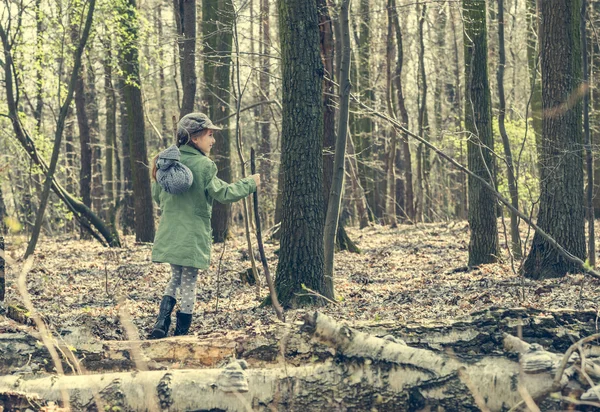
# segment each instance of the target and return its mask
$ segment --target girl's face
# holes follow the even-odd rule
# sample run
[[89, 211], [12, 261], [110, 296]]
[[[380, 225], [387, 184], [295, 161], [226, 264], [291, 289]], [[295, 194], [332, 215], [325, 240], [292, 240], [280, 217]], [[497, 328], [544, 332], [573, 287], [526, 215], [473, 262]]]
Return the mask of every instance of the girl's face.
[[204, 154], [208, 155], [211, 149], [215, 142], [215, 139], [213, 135], [213, 130], [208, 129], [205, 131], [203, 131], [199, 134], [191, 138], [193, 142]]

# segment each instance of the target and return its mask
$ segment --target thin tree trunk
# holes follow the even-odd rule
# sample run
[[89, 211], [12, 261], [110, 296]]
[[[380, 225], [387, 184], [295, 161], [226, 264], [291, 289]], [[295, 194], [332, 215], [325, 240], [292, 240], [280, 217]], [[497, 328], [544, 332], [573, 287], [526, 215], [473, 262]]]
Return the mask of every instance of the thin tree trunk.
[[86, 109], [89, 113], [90, 129], [90, 142], [92, 153], [92, 187], [91, 193], [93, 210], [105, 218], [104, 208], [102, 204], [104, 198], [102, 164], [102, 153], [99, 138], [100, 133], [99, 128], [99, 122], [98, 99], [96, 91], [96, 86], [95, 69], [88, 53], [87, 60], [88, 60], [87, 75], [86, 100], [87, 104]]
[[[386, 182], [387, 188], [386, 192], [385, 213], [385, 222], [393, 228], [397, 227], [396, 210], [396, 176], [395, 169], [397, 145], [397, 138], [395, 129], [392, 129], [390, 138], [389, 149], [387, 153], [387, 175]], [[394, 117], [392, 81], [392, 63], [394, 48], [394, 37], [393, 15], [395, 11], [392, 8], [392, 0], [388, 0], [387, 5], [387, 21], [388, 25], [387, 30], [386, 59], [386, 99], [388, 115]]]
[[[260, 89], [263, 101], [268, 101], [270, 97], [270, 56], [271, 50], [269, 0], [260, 0], [260, 22], [259, 29], [260, 45], [259, 49], [261, 54], [260, 63], [261, 71], [259, 75], [259, 79]], [[272, 197], [273, 190], [271, 190], [272, 174], [271, 145], [271, 130], [270, 109], [265, 105], [260, 105], [259, 110], [260, 128], [261, 136], [259, 148], [263, 160], [260, 165], [259, 170], [261, 174], [261, 179], [264, 183], [264, 192], [268, 198]]]
[[[232, 0], [202, 0], [202, 26], [204, 65], [204, 80], [205, 86], [203, 99], [207, 106], [208, 116], [214, 120], [222, 118], [229, 118], [231, 111], [230, 103], [231, 73], [232, 30], [234, 13]], [[211, 157], [217, 165], [219, 178], [228, 182], [232, 181], [230, 131], [228, 126], [230, 121], [227, 120], [214, 145], [211, 152]], [[225, 205], [218, 203], [213, 206], [211, 223], [215, 243], [222, 242], [230, 236], [231, 205]]]
[[183, 92], [180, 114], [180, 118], [189, 113], [193, 112], [196, 90], [197, 81], [195, 64], [196, 56], [196, 0], [174, 0], [174, 12], [178, 36], [178, 42], [179, 48], [181, 81]]
[[122, 178], [117, 180], [120, 184], [121, 190], [118, 190], [119, 198], [118, 202], [122, 203], [122, 209], [120, 225], [125, 235], [134, 233], [135, 229], [135, 220], [133, 190], [133, 184], [130, 141], [128, 128], [129, 121], [124, 89], [125, 85], [122, 77], [120, 77], [118, 82], [119, 86], [119, 91], [120, 137], [122, 156], [122, 160], [120, 170], [122, 170]]
[[[505, 125], [506, 108], [504, 86], [504, 73], [506, 62], [506, 58], [504, 37], [505, 31], [504, 8], [504, 0], [498, 0], [498, 24], [499, 46], [499, 63], [497, 73], [498, 92], [499, 102], [499, 113], [498, 118], [499, 130], [502, 138], [507, 168], [507, 172], [509, 191], [512, 205], [515, 209], [519, 209], [519, 199], [512, 154], [510, 143], [506, 130]], [[511, 235], [511, 247], [513, 255], [515, 259], [521, 259], [522, 255], [521, 241], [519, 233], [519, 220], [516, 213], [510, 213], [511, 221], [510, 225]]]
[[594, 180], [592, 150], [592, 144], [590, 132], [589, 105], [590, 96], [589, 83], [588, 53], [587, 46], [586, 20], [587, 18], [587, 0], [581, 0], [581, 16], [580, 31], [582, 58], [582, 69], [583, 73], [582, 80], [582, 87], [584, 88], [583, 105], [583, 120], [584, 140], [586, 155], [587, 186], [586, 191], [586, 212], [588, 223], [588, 258], [590, 266], [595, 267], [595, 260], [596, 256], [595, 247], [594, 220], [594, 207], [593, 202]]
[[[419, 130], [420, 137], [429, 140], [429, 125], [427, 105], [427, 99], [428, 89], [424, 58], [425, 49], [423, 28], [426, 14], [426, 4], [420, 5], [417, 1], [417, 15], [420, 11], [420, 16], [418, 25], [419, 37], [419, 66], [420, 88], [421, 92], [419, 100], [419, 112], [418, 116]], [[420, 144], [417, 149], [417, 181], [418, 193], [416, 205], [416, 213], [417, 221], [431, 221], [429, 177], [430, 170], [429, 149]]]
[[[158, 66], [159, 88], [159, 100], [160, 122], [161, 130], [163, 138], [162, 145], [163, 147], [167, 147], [172, 140], [172, 133], [170, 129], [167, 125], [167, 118], [165, 106], [166, 97], [165, 90], [166, 86], [164, 64], [164, 50], [162, 46], [159, 46], [158, 51]], [[157, 35], [160, 42], [163, 38], [162, 5], [160, 1], [156, 7], [156, 23]]]
[[120, 11], [123, 17], [121, 30], [122, 32], [119, 47], [121, 69], [127, 78], [123, 91], [127, 112], [128, 127], [126, 136], [129, 140], [134, 202], [134, 215], [136, 242], [153, 242], [155, 233], [154, 218], [154, 210], [151, 195], [150, 177], [145, 136], [145, 129], [143, 105], [141, 94], [141, 81], [139, 73], [138, 41], [138, 26], [136, 4], [135, 0], [127, 0]]
[[530, 80], [532, 131], [535, 137], [536, 146], [538, 157], [538, 170], [541, 156], [542, 138], [542, 89], [539, 62], [539, 55], [540, 51], [539, 44], [538, 25], [539, 21], [536, 0], [527, 0], [527, 22], [528, 26], [527, 37], [527, 50], [528, 64]]
[[359, 220], [359, 227], [362, 229], [368, 226], [369, 222], [366, 196], [360, 182], [355, 147], [352, 136], [349, 136], [347, 140], [348, 163], [348, 167], [353, 195], [357, 209]]
[[[493, 144], [490, 93], [487, 68], [487, 37], [485, 0], [463, 0], [465, 33], [464, 31], [466, 100], [465, 121], [466, 128], [470, 134], [468, 144], [468, 158], [469, 170], [487, 181], [490, 185], [495, 186], [494, 171], [494, 164], [492, 156]], [[468, 266], [475, 266], [485, 263], [496, 262], [498, 254], [498, 238], [496, 214], [496, 201], [493, 193], [483, 186], [480, 181], [469, 178], [469, 215], [470, 237]]]
[[116, 94], [113, 85], [112, 67], [113, 61], [111, 45], [111, 39], [106, 37], [104, 46], [105, 58], [103, 63], [104, 67], [104, 88], [106, 112], [105, 149], [105, 165], [104, 170], [106, 203], [105, 204], [105, 212], [107, 219], [111, 224], [113, 232], [115, 229], [116, 218], [115, 189], [115, 175], [113, 166], [117, 155], [116, 150], [116, 140], [117, 128], [116, 119], [117, 109]]
[[43, 24], [43, 19], [44, 15], [41, 9], [41, 0], [36, 0], [35, 4], [36, 30], [36, 52], [35, 56], [36, 64], [36, 104], [34, 112], [34, 117], [36, 121], [36, 128], [39, 133], [41, 131], [44, 100], [43, 96], [44, 78], [43, 74], [44, 64], [43, 58], [44, 54], [42, 33], [44, 29]]
[[350, 0], [342, 0], [340, 13], [342, 42], [342, 56], [339, 81], [340, 89], [340, 109], [337, 138], [335, 145], [335, 154], [331, 187], [329, 194], [328, 206], [326, 216], [324, 234], [324, 245], [325, 267], [324, 271], [326, 296], [334, 297], [334, 288], [333, 284], [335, 237], [337, 232], [345, 171], [345, 153], [348, 131], [349, 102], [351, 86], [349, 79], [350, 61], [351, 51], [349, 29], [349, 14]]
[[[397, 11], [396, 0], [391, 0], [392, 7], [395, 11], [392, 16], [395, 29], [397, 53], [397, 62], [395, 76], [395, 83], [398, 107], [401, 123], [407, 128], [409, 120], [404, 98], [402, 82], [402, 73], [404, 61], [403, 41], [401, 28]], [[405, 135], [401, 137], [401, 141], [403, 160], [404, 181], [405, 189], [405, 210], [406, 216], [412, 224], [416, 220], [415, 199], [413, 185], [412, 160], [408, 137]]]

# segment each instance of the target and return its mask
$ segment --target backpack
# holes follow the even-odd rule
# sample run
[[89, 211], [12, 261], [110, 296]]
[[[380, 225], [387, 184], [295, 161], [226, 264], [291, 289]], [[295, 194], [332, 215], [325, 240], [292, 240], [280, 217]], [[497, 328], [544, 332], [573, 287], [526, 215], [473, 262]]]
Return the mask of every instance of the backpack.
[[193, 175], [190, 169], [179, 161], [182, 154], [176, 145], [173, 145], [159, 153], [156, 163], [157, 170], [156, 175], [157, 181], [164, 191], [174, 195], [184, 193], [189, 189], [193, 182]]

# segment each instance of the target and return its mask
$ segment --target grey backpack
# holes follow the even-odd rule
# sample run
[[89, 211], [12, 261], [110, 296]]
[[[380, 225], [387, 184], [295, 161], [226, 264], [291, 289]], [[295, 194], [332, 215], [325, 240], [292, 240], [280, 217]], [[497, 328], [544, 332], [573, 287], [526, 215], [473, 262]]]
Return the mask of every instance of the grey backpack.
[[179, 161], [181, 154], [178, 147], [175, 144], [160, 153], [156, 162], [157, 169], [156, 174], [157, 181], [165, 192], [176, 195], [183, 193], [189, 189], [193, 182], [193, 175], [190, 169]]

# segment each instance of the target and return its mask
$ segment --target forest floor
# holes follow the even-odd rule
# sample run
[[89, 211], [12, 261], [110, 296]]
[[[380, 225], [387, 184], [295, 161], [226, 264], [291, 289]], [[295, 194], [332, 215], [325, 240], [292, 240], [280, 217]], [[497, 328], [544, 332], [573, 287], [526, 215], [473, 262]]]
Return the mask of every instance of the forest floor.
[[[532, 281], [516, 274], [504, 250], [504, 262], [486, 265], [468, 272], [466, 266], [469, 235], [466, 222], [449, 222], [414, 226], [402, 225], [397, 228], [374, 226], [364, 229], [348, 228], [349, 235], [363, 251], [361, 255], [342, 252], [336, 254], [334, 283], [337, 304], [318, 309], [338, 319], [352, 323], [386, 321], [405, 323], [426, 323], [456, 320], [473, 312], [492, 307], [528, 307], [543, 310], [570, 308], [599, 310], [600, 281], [581, 275], [572, 275], [559, 279]], [[125, 237], [122, 249], [107, 249], [94, 241], [59, 238], [42, 238], [39, 244], [34, 265], [27, 277], [27, 288], [34, 306], [54, 330], [83, 326], [87, 327], [96, 338], [107, 340], [123, 340], [127, 338], [118, 314], [124, 301], [141, 338], [145, 337], [153, 325], [163, 290], [170, 277], [169, 264], [155, 264], [151, 262], [151, 244], [135, 244], [133, 237]], [[240, 274], [250, 267], [245, 238], [240, 230], [234, 238], [226, 243], [214, 245], [212, 268], [199, 276], [195, 314], [191, 332], [200, 335], [227, 330], [245, 330], [257, 333], [277, 320], [271, 307], [260, 308], [256, 288], [240, 281]], [[18, 267], [7, 267], [7, 294], [5, 303], [12, 304], [23, 302], [17, 287]], [[269, 242], [265, 245], [271, 273], [276, 271], [278, 245]], [[8, 238], [7, 251], [14, 258], [22, 256], [26, 243], [15, 244]], [[0, 333], [14, 331], [16, 322], [8, 321], [0, 311]], [[288, 321], [299, 321], [307, 309], [287, 310]], [[262, 299], [269, 293], [264, 281], [260, 292]]]

